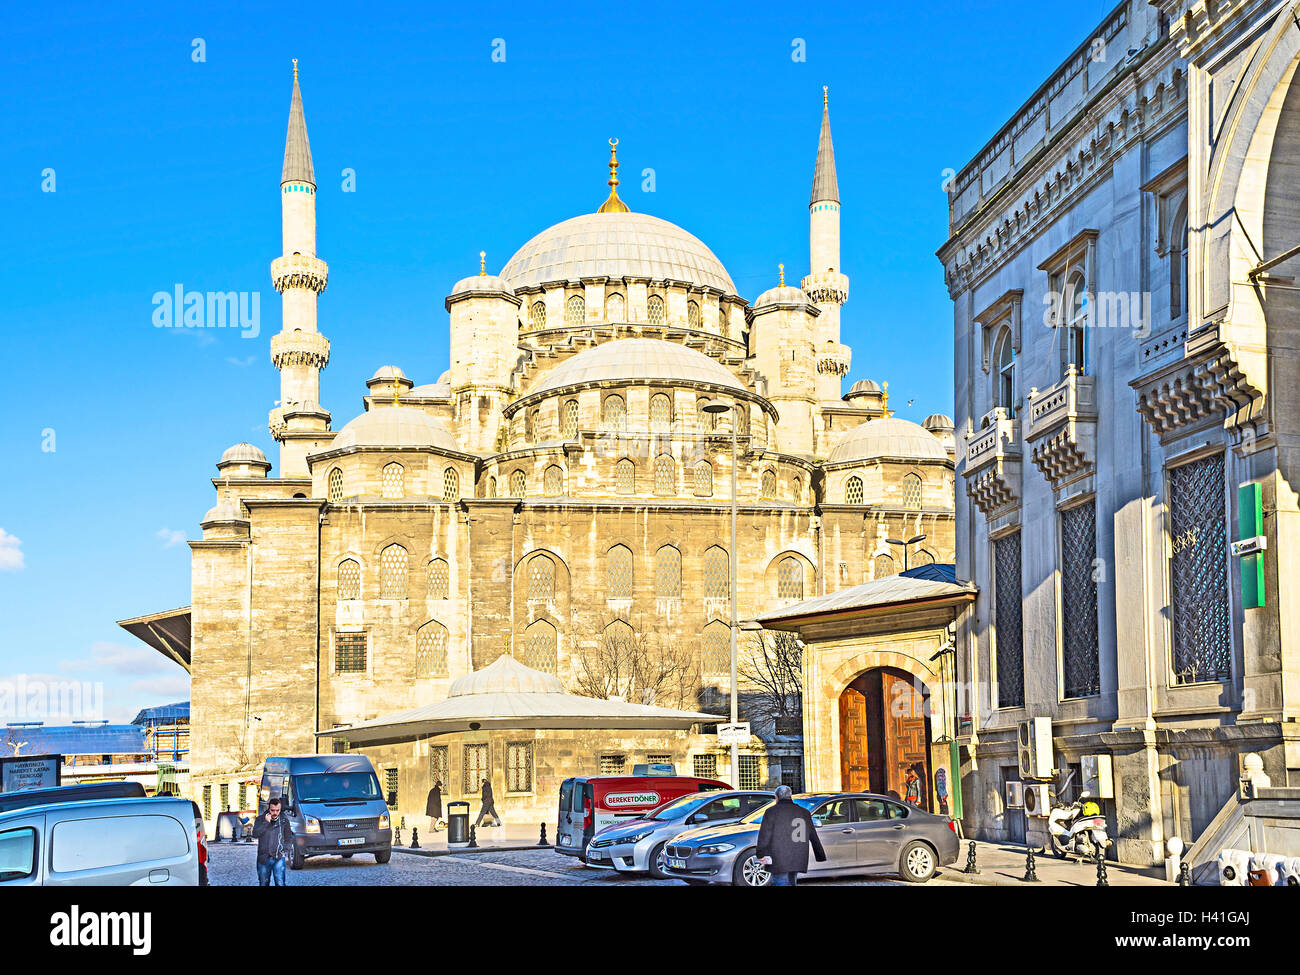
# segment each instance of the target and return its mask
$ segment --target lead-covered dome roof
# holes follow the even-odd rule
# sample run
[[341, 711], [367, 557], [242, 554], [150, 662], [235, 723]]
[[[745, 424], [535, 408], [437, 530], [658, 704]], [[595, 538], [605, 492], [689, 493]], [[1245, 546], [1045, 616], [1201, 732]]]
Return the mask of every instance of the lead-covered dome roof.
[[948, 460], [947, 452], [937, 438], [921, 425], [896, 417], [880, 417], [861, 424], [849, 430], [832, 450], [826, 462], [833, 463], [889, 457], [916, 460]]
[[672, 279], [715, 288], [731, 296], [737, 291], [724, 266], [703, 242], [674, 223], [646, 214], [626, 212], [609, 212], [577, 216], [546, 229], [522, 246], [509, 260], [500, 275], [511, 290], [558, 280], [573, 281], [587, 277]]
[[747, 391], [742, 383], [723, 365], [701, 352], [676, 343], [655, 339], [622, 339], [608, 342], [579, 353], [542, 376], [528, 393], [532, 395], [571, 386], [608, 381], [633, 381], [660, 380], [666, 382], [693, 382], [725, 387], [740, 391]]
[[448, 693], [449, 698], [471, 695], [492, 694], [567, 694], [562, 681], [557, 677], [526, 666], [510, 655], [502, 654], [497, 660], [482, 669], [458, 678], [451, 683]]
[[459, 452], [463, 452], [448, 429], [424, 411], [413, 407], [399, 406], [382, 406], [373, 408], [352, 420], [341, 429], [332, 442], [329, 449], [339, 449], [353, 447], [431, 447]]

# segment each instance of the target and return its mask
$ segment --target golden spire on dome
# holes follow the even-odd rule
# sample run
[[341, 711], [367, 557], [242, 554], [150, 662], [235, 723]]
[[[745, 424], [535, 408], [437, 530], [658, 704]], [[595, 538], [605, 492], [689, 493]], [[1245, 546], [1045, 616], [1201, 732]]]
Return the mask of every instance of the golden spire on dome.
[[785, 264], [781, 263], [778, 265], [779, 269], [779, 287], [785, 287], [784, 265]]
[[293, 72], [294, 80], [297, 81], [298, 79], [298, 59], [292, 59], [293, 67]]
[[486, 276], [485, 263], [486, 251], [480, 251], [480, 265], [479, 276]]
[[882, 385], [882, 409], [885, 417], [893, 417], [894, 411], [888, 408], [889, 395], [888, 388], [889, 384], [886, 380]]
[[618, 139], [613, 138], [609, 140], [611, 152], [609, 163], [610, 176], [607, 182], [610, 187], [610, 194], [608, 198], [598, 209], [597, 213], [623, 213], [630, 212], [630, 208], [618, 197], [617, 188], [619, 181], [617, 174], [619, 164], [616, 153]]
[[392, 382], [393, 400], [393, 406], [400, 406], [400, 399], [401, 385], [398, 376], [395, 375]]

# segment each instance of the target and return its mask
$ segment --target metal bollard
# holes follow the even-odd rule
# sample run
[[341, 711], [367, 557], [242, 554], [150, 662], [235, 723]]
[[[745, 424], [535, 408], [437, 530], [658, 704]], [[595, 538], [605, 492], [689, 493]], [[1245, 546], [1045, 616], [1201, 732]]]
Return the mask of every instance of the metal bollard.
[[1022, 882], [1038, 883], [1039, 879], [1036, 874], [1036, 867], [1034, 850], [1031, 845], [1028, 849], [1026, 859], [1026, 870], [1025, 874], [1022, 878]]
[[394, 841], [394, 845], [399, 846], [403, 846], [401, 837], [402, 831], [405, 825], [404, 817], [401, 818], [395, 832]]
[[1192, 885], [1189, 866], [1186, 861], [1180, 862], [1179, 874], [1177, 884], [1180, 886], [1188, 887]]
[[470, 836], [467, 848], [479, 848], [476, 839], [476, 825], [470, 825]]
[[412, 826], [412, 839], [409, 848], [412, 849], [421, 849], [418, 840], [418, 827]]
[[1096, 854], [1096, 860], [1097, 886], [1102, 887], [1109, 886], [1104, 849], [1098, 848]]
[[965, 867], [962, 872], [969, 875], [976, 875], [980, 873], [976, 865], [976, 845], [975, 841], [970, 841], [968, 849], [967, 861]]
[[537, 845], [540, 847], [546, 847], [550, 845], [547, 840], [546, 831], [546, 825], [544, 822], [540, 824], [540, 837]]

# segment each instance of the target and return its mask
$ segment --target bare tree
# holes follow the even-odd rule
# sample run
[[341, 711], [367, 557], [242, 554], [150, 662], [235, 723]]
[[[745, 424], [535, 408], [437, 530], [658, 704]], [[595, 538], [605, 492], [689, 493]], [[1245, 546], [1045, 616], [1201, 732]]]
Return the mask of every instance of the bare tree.
[[579, 649], [574, 688], [580, 695], [604, 699], [618, 697], [632, 702], [681, 709], [695, 710], [700, 684], [700, 669], [696, 655], [688, 647], [633, 629], [627, 622], [617, 621], [604, 627], [595, 644], [585, 645]]
[[802, 717], [803, 698], [802, 675], [802, 648], [795, 634], [784, 631], [760, 631], [754, 635], [747, 652], [740, 655], [737, 664], [738, 678], [742, 685], [748, 685], [745, 710], [756, 719], [772, 723], [775, 730], [799, 725]]

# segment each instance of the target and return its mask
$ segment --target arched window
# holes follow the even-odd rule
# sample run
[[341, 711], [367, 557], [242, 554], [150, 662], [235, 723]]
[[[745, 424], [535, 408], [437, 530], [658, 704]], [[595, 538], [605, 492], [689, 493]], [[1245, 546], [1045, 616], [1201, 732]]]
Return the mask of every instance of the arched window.
[[527, 601], [549, 602], [554, 599], [556, 587], [556, 572], [554, 560], [544, 554], [533, 555], [527, 564]]
[[519, 654], [521, 663], [528, 667], [550, 674], [556, 674], [558, 670], [558, 635], [555, 627], [546, 620], [536, 620], [525, 629]]
[[564, 491], [564, 469], [557, 465], [549, 465], [544, 471], [544, 495], [552, 497], [562, 495]]
[[650, 399], [650, 423], [652, 432], [670, 432], [672, 424], [672, 403], [670, 397], [663, 393], [656, 393]]
[[845, 483], [845, 503], [850, 504], [862, 504], [864, 497], [863, 482], [861, 478], [855, 475], [849, 477]]
[[694, 482], [694, 495], [698, 497], [711, 497], [713, 493], [713, 469], [709, 461], [701, 461], [693, 468]]
[[879, 579], [894, 575], [896, 572], [894, 561], [892, 557], [888, 555], [880, 555], [875, 558], [873, 578]]
[[777, 477], [775, 472], [769, 469], [764, 471], [761, 478], [761, 496], [763, 500], [775, 500], [777, 495]]
[[339, 563], [337, 574], [337, 600], [348, 600], [361, 598], [361, 582], [360, 565], [355, 559], [346, 559]]
[[616, 394], [606, 397], [603, 403], [602, 414], [603, 423], [607, 430], [622, 431], [626, 429], [626, 405], [623, 397]]
[[610, 549], [607, 555], [608, 583], [608, 599], [631, 599], [633, 592], [633, 563], [631, 550], [619, 544]]
[[1076, 269], [1068, 277], [1063, 298], [1064, 321], [1061, 328], [1061, 354], [1062, 374], [1066, 374], [1069, 365], [1074, 365], [1079, 374], [1087, 374], [1088, 331], [1091, 303], [1082, 269]]
[[615, 293], [606, 298], [606, 317], [609, 322], [614, 323], [623, 322], [626, 317], [626, 304], [623, 294]]
[[790, 483], [792, 500], [795, 504], [803, 504], [803, 480], [797, 476], [792, 478]]
[[920, 550], [917, 554], [915, 560], [916, 565], [922, 565], [933, 564], [935, 559], [932, 553], [926, 550]]
[[729, 337], [730, 332], [726, 305], [720, 305], [718, 317], [718, 329], [721, 336], [725, 338]]
[[430, 620], [420, 627], [416, 635], [416, 646], [415, 669], [416, 677], [428, 678], [448, 676], [448, 662], [447, 658], [448, 632], [445, 626], [435, 620]]
[[380, 597], [388, 599], [402, 599], [408, 597], [408, 552], [402, 545], [394, 543], [384, 548], [381, 553], [381, 588]]
[[923, 484], [922, 479], [917, 473], [909, 473], [903, 477], [902, 494], [903, 507], [912, 510], [918, 510], [922, 507], [923, 495]]
[[635, 495], [635, 464], [631, 459], [625, 458], [617, 462], [615, 470], [615, 485], [616, 493], [620, 495]]
[[602, 634], [602, 644], [604, 650], [618, 655], [619, 658], [626, 659], [627, 655], [636, 648], [636, 634], [631, 625], [624, 620], [615, 620], [606, 627]]
[[675, 546], [667, 545], [660, 548], [656, 553], [655, 584], [656, 596], [660, 598], [680, 598], [682, 594], [682, 560], [680, 551]]
[[427, 580], [430, 599], [444, 600], [449, 598], [449, 564], [445, 559], [435, 558], [429, 562], [427, 569]]
[[1015, 384], [1014, 380], [1015, 362], [1015, 350], [1011, 330], [1005, 327], [999, 334], [995, 348], [995, 363], [996, 373], [995, 382], [994, 405], [1005, 408], [1009, 414], [1013, 411], [1015, 400]]
[[561, 434], [564, 439], [571, 439], [577, 436], [579, 420], [579, 405], [577, 399], [571, 399], [564, 402], [561, 407]]
[[733, 415], [736, 417], [737, 427], [737, 435], [743, 437], [748, 436], [750, 432], [750, 418], [748, 406], [738, 406]]
[[443, 481], [443, 499], [446, 503], [460, 500], [459, 475], [454, 467], [448, 467], [444, 470]]
[[328, 477], [328, 501], [335, 504], [340, 503], [343, 499], [343, 475], [341, 470], [337, 467], [330, 470]]
[[648, 298], [647, 305], [647, 320], [650, 325], [663, 325], [665, 321], [665, 311], [663, 298], [657, 295], [652, 295]]
[[525, 417], [525, 437], [528, 442], [533, 443], [537, 442], [537, 432], [540, 413], [539, 409], [534, 408], [527, 413]]
[[720, 680], [729, 682], [730, 672], [730, 650], [731, 632], [727, 623], [715, 621], [705, 626], [701, 639], [701, 673], [715, 682]]
[[545, 327], [547, 314], [545, 304], [543, 300], [536, 300], [531, 304], [529, 316], [530, 327], [535, 330], [539, 330]]
[[687, 302], [687, 324], [690, 329], [699, 329], [701, 325], [701, 314], [699, 302], [692, 300]]
[[781, 599], [802, 600], [804, 595], [804, 568], [800, 560], [793, 556], [786, 556], [778, 563], [777, 572], [777, 597]]
[[1170, 317], [1176, 319], [1187, 313], [1188, 253], [1188, 226], [1186, 201], [1184, 200], [1173, 220], [1170, 239]]
[[565, 325], [571, 327], [584, 325], [586, 312], [585, 298], [580, 295], [574, 295], [567, 298], [565, 309]]
[[510, 474], [510, 496], [515, 497], [522, 498], [526, 497], [527, 477], [526, 473], [521, 469], [517, 469]]
[[720, 414], [707, 412], [704, 407], [711, 401], [706, 397], [697, 398], [696, 411], [696, 424], [697, 430], [702, 432], [714, 430], [718, 426]]
[[381, 473], [381, 496], [386, 499], [401, 499], [404, 495], [404, 469], [400, 463], [392, 462], [383, 467]]
[[655, 478], [654, 488], [656, 496], [672, 496], [676, 494], [676, 465], [674, 460], [670, 455], [664, 454], [656, 457], [654, 471]]
[[486, 497], [495, 499], [497, 496], [497, 480], [495, 476], [489, 476], [486, 489]]
[[713, 546], [705, 551], [703, 565], [704, 596], [709, 599], [719, 600], [728, 598], [730, 582], [728, 552], [719, 546]]

